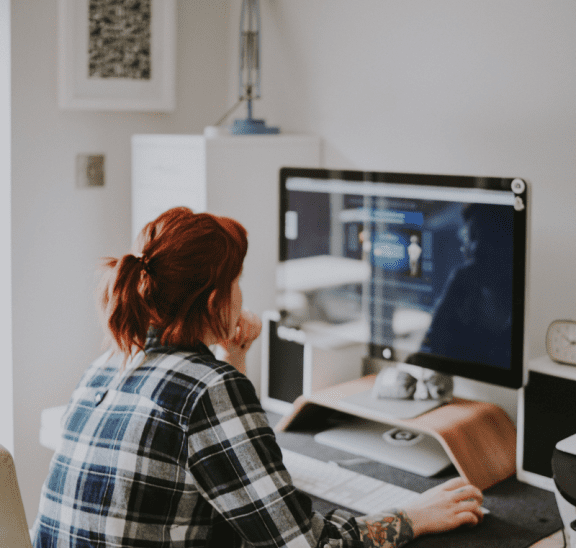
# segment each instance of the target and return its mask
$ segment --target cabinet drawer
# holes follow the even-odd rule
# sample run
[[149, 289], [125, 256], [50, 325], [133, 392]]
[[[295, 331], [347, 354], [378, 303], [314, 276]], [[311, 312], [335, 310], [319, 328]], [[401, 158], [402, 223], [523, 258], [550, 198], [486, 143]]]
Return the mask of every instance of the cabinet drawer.
[[133, 150], [133, 183], [136, 188], [151, 187], [161, 187], [167, 189], [185, 189], [196, 184], [199, 189], [204, 186], [206, 175], [205, 171], [206, 159], [205, 147], [201, 146], [178, 144], [171, 145], [165, 144], [156, 145], [142, 143], [135, 146]]

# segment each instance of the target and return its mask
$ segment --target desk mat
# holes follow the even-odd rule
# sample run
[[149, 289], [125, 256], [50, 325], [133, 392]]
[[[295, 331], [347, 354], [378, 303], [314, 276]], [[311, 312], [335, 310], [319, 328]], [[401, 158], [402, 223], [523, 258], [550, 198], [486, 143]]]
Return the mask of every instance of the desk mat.
[[[483, 506], [490, 510], [490, 514], [486, 516], [482, 524], [472, 529], [465, 528], [437, 535], [431, 535], [417, 539], [409, 545], [418, 548], [481, 548], [488, 547], [525, 548], [561, 529], [562, 524], [553, 493], [520, 482], [515, 478], [510, 478], [484, 491], [485, 498]], [[318, 444], [312, 438], [317, 431], [297, 432], [291, 431], [276, 433], [279, 446], [325, 461], [335, 461], [351, 470], [420, 492], [424, 491], [457, 475], [456, 470], [452, 467], [434, 478], [426, 478], [382, 464], [368, 461], [347, 465], [346, 461], [355, 457], [342, 451]], [[325, 513], [334, 508], [334, 504], [313, 497], [315, 511]], [[280, 415], [268, 413], [271, 425], [275, 425], [280, 419]]]

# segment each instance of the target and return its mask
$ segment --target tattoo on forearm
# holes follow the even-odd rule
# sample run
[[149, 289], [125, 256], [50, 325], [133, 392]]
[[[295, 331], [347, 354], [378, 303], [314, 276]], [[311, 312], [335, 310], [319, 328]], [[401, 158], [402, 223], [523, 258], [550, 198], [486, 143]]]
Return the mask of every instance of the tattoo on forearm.
[[412, 522], [404, 511], [395, 509], [388, 512], [364, 517], [357, 519], [358, 526], [360, 531], [360, 537], [366, 547], [375, 548], [399, 548], [414, 539]]

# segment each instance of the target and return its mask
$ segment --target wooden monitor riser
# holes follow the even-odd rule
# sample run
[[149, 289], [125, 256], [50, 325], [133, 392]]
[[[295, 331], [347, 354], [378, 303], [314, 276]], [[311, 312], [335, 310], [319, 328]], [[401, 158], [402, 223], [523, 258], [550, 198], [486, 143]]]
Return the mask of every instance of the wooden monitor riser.
[[293, 412], [282, 418], [276, 427], [277, 432], [307, 428], [319, 423], [329, 410], [336, 410], [378, 422], [382, 422], [431, 435], [439, 441], [460, 475], [479, 488], [483, 490], [515, 474], [516, 468], [516, 428], [504, 410], [494, 404], [457, 398], [448, 403], [415, 418], [398, 420], [380, 416], [376, 413], [345, 410], [339, 406], [339, 401], [345, 397], [371, 388], [375, 380], [375, 376], [371, 375], [366, 377], [321, 390], [308, 397], [301, 396], [294, 403]]

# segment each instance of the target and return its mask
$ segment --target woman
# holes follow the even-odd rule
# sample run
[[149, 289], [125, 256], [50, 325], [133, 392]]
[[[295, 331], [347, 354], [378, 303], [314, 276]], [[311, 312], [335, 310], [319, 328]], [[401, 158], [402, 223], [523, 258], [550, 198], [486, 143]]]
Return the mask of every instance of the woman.
[[[253, 387], [243, 373], [245, 354], [262, 329], [259, 318], [243, 310], [239, 279], [248, 245], [244, 228], [233, 220], [175, 207], [144, 227], [133, 254], [105, 261], [106, 272], [99, 290], [100, 309], [113, 348], [94, 362], [85, 373], [71, 399], [64, 418], [64, 437], [53, 459], [42, 492], [39, 513], [33, 528], [34, 547], [156, 547], [318, 546], [400, 546], [418, 535], [480, 522], [482, 494], [460, 479], [428, 492], [413, 506], [357, 519], [339, 510], [324, 517], [312, 511], [310, 498], [295, 489], [282, 463], [282, 456]], [[208, 347], [219, 342], [226, 351], [226, 361], [218, 361]]]

